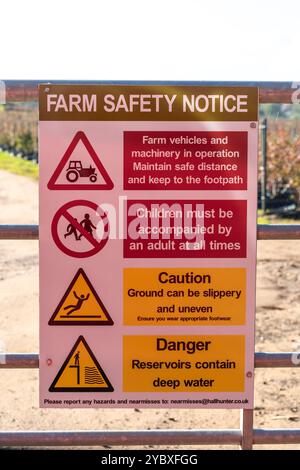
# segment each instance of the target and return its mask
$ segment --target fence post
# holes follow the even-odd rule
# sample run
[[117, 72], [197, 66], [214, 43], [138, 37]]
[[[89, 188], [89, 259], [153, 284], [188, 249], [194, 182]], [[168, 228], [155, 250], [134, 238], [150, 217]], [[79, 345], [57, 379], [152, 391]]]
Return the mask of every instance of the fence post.
[[242, 409], [240, 415], [240, 423], [241, 431], [242, 435], [241, 450], [252, 450], [253, 444], [253, 409]]
[[261, 179], [261, 206], [263, 214], [267, 213], [266, 212], [267, 206], [267, 124], [267, 118], [263, 118], [262, 129], [262, 161], [261, 172], [262, 170]]

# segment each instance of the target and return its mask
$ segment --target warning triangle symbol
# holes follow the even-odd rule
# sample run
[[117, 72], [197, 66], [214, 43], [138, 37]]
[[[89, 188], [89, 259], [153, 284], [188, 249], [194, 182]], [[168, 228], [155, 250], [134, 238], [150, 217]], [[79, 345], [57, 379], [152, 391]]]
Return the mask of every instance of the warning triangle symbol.
[[86, 274], [82, 268], [80, 268], [75, 275], [51, 318], [48, 323], [52, 325], [113, 325], [114, 323], [104, 305]]
[[83, 131], [79, 131], [75, 135], [48, 183], [48, 189], [53, 190], [72, 190], [76, 189], [91, 190], [111, 190], [114, 186], [112, 181], [89, 140]]
[[50, 392], [113, 392], [114, 390], [106, 375], [83, 336], [79, 336], [75, 344], [59, 371], [49, 389]]

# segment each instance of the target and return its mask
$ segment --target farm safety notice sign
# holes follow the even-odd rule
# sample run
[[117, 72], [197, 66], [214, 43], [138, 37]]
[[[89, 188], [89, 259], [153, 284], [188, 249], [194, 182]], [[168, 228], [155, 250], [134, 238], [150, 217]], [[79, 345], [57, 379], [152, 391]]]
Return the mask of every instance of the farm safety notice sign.
[[39, 87], [40, 239], [40, 407], [217, 408], [253, 408], [254, 337], [258, 128], [258, 89], [250, 87], [219, 87], [150, 85], [59, 85], [46, 84]]

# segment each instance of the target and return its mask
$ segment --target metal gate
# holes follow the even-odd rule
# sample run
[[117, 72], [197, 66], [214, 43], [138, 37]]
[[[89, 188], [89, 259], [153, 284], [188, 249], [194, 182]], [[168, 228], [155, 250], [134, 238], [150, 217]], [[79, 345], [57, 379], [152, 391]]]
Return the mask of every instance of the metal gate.
[[[240, 423], [240, 429], [172, 430], [110, 431], [0, 431], [0, 446], [101, 446], [105, 445], [116, 446], [143, 446], [148, 445], [163, 446], [170, 445], [174, 446], [183, 445], [238, 445], [244, 450], [250, 450], [254, 444], [300, 444], [300, 429], [253, 429], [253, 409], [249, 410], [241, 410]], [[202, 86], [206, 85], [231, 86], [259, 86], [260, 103], [291, 103], [295, 87], [293, 83], [281, 82], [262, 83], [258, 82], [185, 82], [184, 84]], [[300, 239], [300, 225], [258, 225], [257, 236], [258, 240], [293, 240]], [[296, 352], [270, 353], [255, 353], [255, 368], [300, 367], [299, 361], [293, 361]], [[5, 81], [7, 101], [32, 101], [37, 99], [37, 88], [38, 82], [21, 82]], [[38, 240], [38, 226], [32, 225], [0, 225], [0, 240]], [[39, 368], [39, 354], [21, 354], [7, 353], [0, 363], [0, 368], [11, 369]], [[182, 82], [169, 82], [164, 84], [178, 85], [183, 84]], [[80, 82], [84, 83], [103, 83], [109, 84], [113, 82]], [[129, 84], [126, 82], [114, 82], [114, 84]], [[162, 84], [162, 82], [152, 82], [152, 84]], [[143, 82], [135, 82], [135, 84], [143, 84]]]

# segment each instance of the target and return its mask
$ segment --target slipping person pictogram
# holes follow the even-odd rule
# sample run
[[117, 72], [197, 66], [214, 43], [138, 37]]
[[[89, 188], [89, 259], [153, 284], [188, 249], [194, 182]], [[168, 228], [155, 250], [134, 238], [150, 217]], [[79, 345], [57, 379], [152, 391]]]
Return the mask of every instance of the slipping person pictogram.
[[113, 325], [113, 321], [108, 312], [95, 288], [82, 268], [80, 268], [75, 275], [69, 284], [62, 298], [49, 321], [49, 325]]
[[77, 299], [77, 303], [74, 305], [69, 305], [65, 307], [64, 306], [64, 310], [72, 309], [67, 312], [67, 315], [69, 315], [76, 311], [80, 310], [84, 302], [84, 301], [88, 300], [88, 299], [90, 295], [89, 292], [85, 297], [82, 293], [79, 297], [76, 292], [77, 291], [73, 291], [73, 294], [76, 299]]

